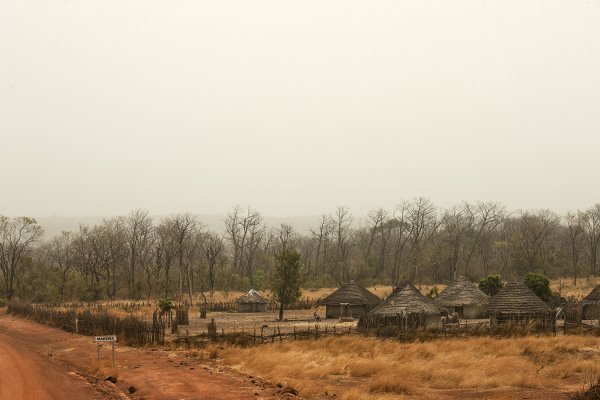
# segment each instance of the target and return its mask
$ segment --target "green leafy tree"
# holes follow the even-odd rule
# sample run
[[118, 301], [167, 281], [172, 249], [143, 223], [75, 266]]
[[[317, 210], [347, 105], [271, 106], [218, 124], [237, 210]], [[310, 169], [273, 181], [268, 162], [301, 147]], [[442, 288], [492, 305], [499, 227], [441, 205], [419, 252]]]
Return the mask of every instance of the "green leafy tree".
[[299, 299], [301, 295], [300, 285], [301, 281], [300, 266], [300, 253], [293, 251], [285, 251], [275, 257], [276, 264], [273, 273], [271, 284], [271, 289], [275, 300], [279, 302], [280, 306], [279, 311], [279, 320], [282, 321], [285, 306]]
[[541, 274], [535, 273], [527, 273], [524, 278], [524, 284], [531, 290], [541, 299], [546, 302], [550, 301], [552, 298], [552, 292], [550, 288], [549, 280]]
[[504, 286], [504, 284], [501, 279], [499, 275], [488, 275], [488, 276], [480, 280], [479, 285], [479, 289], [483, 292], [490, 296], [496, 295]]

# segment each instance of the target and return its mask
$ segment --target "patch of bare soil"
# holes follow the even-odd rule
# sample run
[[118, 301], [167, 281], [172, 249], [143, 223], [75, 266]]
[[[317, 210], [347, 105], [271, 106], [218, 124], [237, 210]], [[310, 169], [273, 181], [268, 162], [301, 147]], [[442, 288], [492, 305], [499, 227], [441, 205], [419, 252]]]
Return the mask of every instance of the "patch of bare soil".
[[[117, 345], [116, 352], [116, 369], [110, 369], [110, 345], [100, 348], [101, 362], [96, 361], [96, 345], [91, 338], [73, 334], [8, 315], [0, 315], [0, 400], [41, 399], [64, 399], [73, 398], [73, 393], [77, 393], [77, 399], [131, 399], [192, 400], [259, 399], [268, 400], [295, 396], [268, 382], [221, 367], [206, 360], [189, 357], [184, 352], [163, 350], [158, 348], [140, 349]], [[21, 370], [5, 374], [16, 362]], [[117, 378], [115, 383], [103, 379], [106, 374]]]

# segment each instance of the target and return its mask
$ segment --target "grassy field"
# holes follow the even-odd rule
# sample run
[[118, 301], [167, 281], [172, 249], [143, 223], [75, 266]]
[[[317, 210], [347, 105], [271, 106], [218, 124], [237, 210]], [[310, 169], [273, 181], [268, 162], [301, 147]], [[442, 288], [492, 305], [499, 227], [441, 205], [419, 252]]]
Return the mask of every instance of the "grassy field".
[[234, 348], [207, 349], [215, 358], [215, 351], [224, 363], [234, 368], [294, 387], [306, 398], [324, 398], [334, 394], [340, 399], [435, 398], [437, 393], [452, 390], [484, 390], [497, 389], [510, 393], [511, 389], [574, 391], [581, 388], [584, 383], [594, 381], [597, 363], [600, 359], [600, 344], [597, 338], [580, 336], [534, 337], [507, 339], [477, 338], [454, 340], [444, 340], [428, 343], [403, 344], [396, 341], [349, 336], [310, 341], [287, 342], [242, 349]]

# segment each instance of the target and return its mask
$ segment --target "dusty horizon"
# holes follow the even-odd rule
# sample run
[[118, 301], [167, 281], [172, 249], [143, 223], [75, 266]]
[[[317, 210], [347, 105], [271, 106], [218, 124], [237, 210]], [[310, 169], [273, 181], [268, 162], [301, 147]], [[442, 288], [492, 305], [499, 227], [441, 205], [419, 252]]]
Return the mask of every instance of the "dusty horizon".
[[268, 216], [317, 215], [345, 204], [358, 216], [378, 207], [392, 208], [399, 200], [425, 196], [443, 208], [464, 201], [498, 201], [511, 210], [548, 208], [559, 213], [588, 207], [600, 201], [600, 186], [596, 185], [600, 142], [600, 2], [533, 1], [529, 3], [468, 1], [383, 2], [373, 6], [356, 1], [347, 2], [284, 4], [270, 0], [247, 3], [236, 0], [212, 3], [183, 0], [175, 6], [165, 0], [84, 2], [25, 0], [0, 4], [0, 45], [3, 49], [0, 79], [0, 133], [4, 151], [0, 163], [0, 215], [119, 215], [140, 207], [158, 215], [182, 212], [205, 214], [224, 213], [236, 204], [249, 205]]

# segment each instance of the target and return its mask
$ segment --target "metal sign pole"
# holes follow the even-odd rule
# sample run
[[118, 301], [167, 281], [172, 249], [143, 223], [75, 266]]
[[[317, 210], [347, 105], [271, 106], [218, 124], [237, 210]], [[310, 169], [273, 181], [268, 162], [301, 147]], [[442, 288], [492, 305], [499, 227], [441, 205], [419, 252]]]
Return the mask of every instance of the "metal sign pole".
[[115, 368], [115, 342], [112, 342], [112, 367]]
[[99, 362], [100, 356], [100, 344], [97, 340], [96, 344], [97, 342], [97, 359]]

